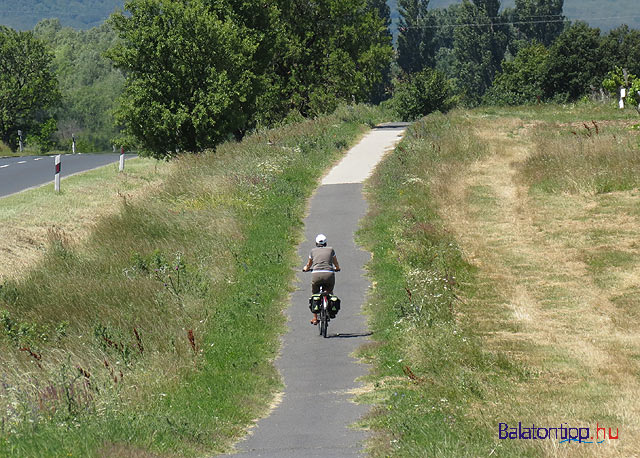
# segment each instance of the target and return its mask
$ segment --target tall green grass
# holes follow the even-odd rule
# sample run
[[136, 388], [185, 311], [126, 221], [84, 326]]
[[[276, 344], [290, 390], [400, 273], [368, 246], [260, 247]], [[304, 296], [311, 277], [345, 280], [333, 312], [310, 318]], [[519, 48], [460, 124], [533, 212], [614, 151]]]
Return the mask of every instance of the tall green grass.
[[375, 109], [359, 106], [341, 108], [334, 115], [256, 133], [240, 143], [229, 143], [201, 156], [183, 155], [176, 170], [148, 201], [132, 203], [123, 195], [121, 213], [98, 222], [88, 242], [79, 247], [69, 245], [65, 234], [52, 229], [46, 259], [23, 280], [4, 284], [0, 289], [0, 380], [0, 456], [127, 456], [131, 450], [147, 449], [157, 453], [178, 453], [185, 456], [226, 451], [254, 419], [265, 413], [280, 380], [272, 364], [279, 348], [278, 336], [284, 328], [282, 310], [287, 301], [306, 201], [324, 170], [370, 126], [382, 120], [383, 115]]
[[[465, 261], [453, 237], [444, 227], [438, 215], [437, 196], [458, 171], [487, 153], [486, 146], [472, 134], [460, 136], [460, 132], [473, 132], [473, 123], [464, 112], [455, 111], [447, 115], [434, 114], [413, 125], [395, 151], [386, 158], [368, 184], [371, 209], [360, 232], [360, 239], [373, 254], [368, 270], [375, 284], [367, 308], [376, 343], [362, 349], [361, 356], [375, 366], [368, 380], [374, 389], [359, 399], [376, 407], [362, 424], [378, 432], [368, 444], [372, 456], [489, 456], [498, 449], [501, 454], [509, 452], [511, 445], [497, 439], [497, 419], [483, 418], [482, 406], [495, 392], [509, 389], [510, 380], [527, 378], [527, 372], [500, 354], [494, 354], [482, 348], [478, 329], [465, 318], [466, 302], [463, 298], [485, 293], [478, 286], [473, 268]], [[528, 453], [525, 448], [518, 450], [517, 454]]]

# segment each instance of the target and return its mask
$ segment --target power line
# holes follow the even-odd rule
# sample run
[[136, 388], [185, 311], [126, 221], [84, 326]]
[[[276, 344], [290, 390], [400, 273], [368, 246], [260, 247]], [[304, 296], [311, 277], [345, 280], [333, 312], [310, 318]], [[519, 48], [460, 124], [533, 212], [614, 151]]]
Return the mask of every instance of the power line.
[[[555, 19], [535, 21], [517, 21], [473, 23], [428, 25], [418, 26], [400, 26], [398, 30], [417, 29], [434, 29], [452, 27], [450, 28], [473, 27], [502, 26], [507, 25], [547, 24], [571, 22], [571, 20], [567, 18]], [[612, 16], [610, 17], [591, 18], [579, 19], [587, 22], [594, 21], [614, 20], [625, 19], [638, 19], [640, 16]]]

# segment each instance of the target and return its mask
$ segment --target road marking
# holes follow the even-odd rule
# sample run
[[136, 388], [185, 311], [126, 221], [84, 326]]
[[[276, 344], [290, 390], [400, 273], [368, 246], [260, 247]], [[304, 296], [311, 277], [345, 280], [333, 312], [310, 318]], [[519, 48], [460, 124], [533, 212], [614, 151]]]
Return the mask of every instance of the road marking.
[[28, 161], [21, 161], [17, 162], [17, 164], [23, 164], [27, 162]]
[[4, 165], [0, 166], [0, 168], [5, 168], [10, 166], [8, 165]]
[[42, 159], [43, 158], [35, 158], [34, 161], [38, 161]]

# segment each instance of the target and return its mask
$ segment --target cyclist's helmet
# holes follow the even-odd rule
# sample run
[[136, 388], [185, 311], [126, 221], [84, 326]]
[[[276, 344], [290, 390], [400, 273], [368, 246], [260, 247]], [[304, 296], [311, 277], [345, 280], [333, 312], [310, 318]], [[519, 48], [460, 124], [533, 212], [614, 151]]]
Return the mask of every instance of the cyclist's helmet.
[[318, 234], [315, 241], [316, 241], [316, 246], [326, 246], [327, 244], [327, 237], [323, 234]]

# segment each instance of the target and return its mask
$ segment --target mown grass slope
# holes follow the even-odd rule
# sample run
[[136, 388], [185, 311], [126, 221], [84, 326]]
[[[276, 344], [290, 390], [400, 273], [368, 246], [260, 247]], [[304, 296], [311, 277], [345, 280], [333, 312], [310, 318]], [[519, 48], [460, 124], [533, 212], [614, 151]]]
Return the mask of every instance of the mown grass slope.
[[123, 199], [120, 212], [100, 219], [85, 242], [72, 245], [63, 231], [50, 231], [51, 242], [43, 261], [23, 278], [5, 282], [0, 289], [0, 380], [0, 456], [144, 456], [148, 453], [186, 456], [207, 455], [228, 450], [233, 440], [241, 436], [252, 420], [265, 413], [281, 382], [272, 364], [279, 347], [278, 336], [285, 324], [281, 310], [286, 305], [306, 200], [324, 170], [361, 136], [367, 127], [382, 119], [379, 111], [362, 106], [341, 108], [334, 115], [256, 133], [240, 143], [228, 143], [205, 155], [180, 157], [165, 181], [146, 199]]
[[[431, 115], [414, 125], [404, 140], [370, 181], [371, 211], [361, 232], [361, 241], [375, 253], [368, 268], [375, 283], [368, 308], [376, 343], [362, 350], [362, 357], [374, 364], [369, 391], [361, 399], [376, 406], [364, 423], [379, 432], [369, 444], [373, 456], [631, 456], [636, 451], [635, 439], [640, 431], [640, 406], [637, 395], [638, 356], [640, 352], [638, 302], [640, 260], [638, 199], [640, 150], [637, 113], [588, 104], [499, 109], [490, 108]], [[596, 438], [596, 425], [607, 427], [603, 444], [568, 443], [556, 438], [545, 440], [504, 440], [499, 437], [500, 422], [516, 428], [521, 421], [524, 427], [588, 427], [596, 442], [604, 439], [602, 430]]]

